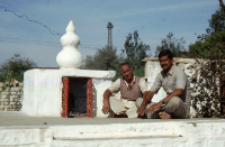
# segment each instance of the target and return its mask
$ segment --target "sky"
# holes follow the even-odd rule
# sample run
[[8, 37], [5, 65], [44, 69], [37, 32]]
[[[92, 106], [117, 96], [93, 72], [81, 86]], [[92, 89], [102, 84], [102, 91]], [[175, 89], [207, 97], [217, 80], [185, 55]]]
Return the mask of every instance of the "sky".
[[161, 44], [161, 39], [166, 37], [169, 32], [173, 32], [176, 39], [183, 37], [186, 41], [185, 46], [188, 51], [188, 45], [195, 43], [198, 35], [204, 34], [209, 26], [208, 21], [213, 13], [220, 8], [218, 0], [0, 0], [0, 64], [10, 58], [16, 53], [20, 53], [21, 56], [28, 58], [35, 62], [40, 67], [58, 67], [56, 60], [56, 56], [63, 48], [60, 43], [61, 36], [65, 34], [65, 30], [71, 19], [76, 29], [76, 33], [80, 38], [80, 44], [78, 48], [82, 55], [84, 61], [87, 55], [94, 55], [98, 49], [106, 46], [108, 41], [108, 31], [106, 27], [109, 20], [114, 26], [112, 33], [112, 38], [113, 46], [117, 48], [118, 55], [124, 47], [124, 43], [128, 34], [138, 30], [140, 40], [145, 44], [150, 45], [152, 56], [155, 52], [156, 46]]

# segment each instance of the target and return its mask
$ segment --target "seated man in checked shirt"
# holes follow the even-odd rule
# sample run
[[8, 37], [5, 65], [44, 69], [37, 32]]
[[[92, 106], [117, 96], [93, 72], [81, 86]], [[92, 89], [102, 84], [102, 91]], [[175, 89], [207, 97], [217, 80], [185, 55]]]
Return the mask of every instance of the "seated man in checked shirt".
[[[140, 116], [142, 116], [146, 113], [147, 118], [160, 118], [164, 119], [177, 118], [188, 118], [189, 116], [190, 102], [191, 98], [190, 93], [190, 83], [188, 82], [187, 75], [178, 67], [174, 65], [173, 64], [173, 59], [172, 52], [169, 50], [164, 50], [162, 51], [161, 51], [158, 57], [159, 58], [160, 64], [163, 70], [158, 74], [150, 90], [149, 92], [148, 90], [150, 96], [144, 98], [144, 99], [140, 98], [136, 100], [136, 105], [138, 109], [137, 111]], [[160, 102], [156, 103], [150, 101], [154, 95], [162, 86], [164, 90], [167, 94], [167, 97], [163, 98]]]

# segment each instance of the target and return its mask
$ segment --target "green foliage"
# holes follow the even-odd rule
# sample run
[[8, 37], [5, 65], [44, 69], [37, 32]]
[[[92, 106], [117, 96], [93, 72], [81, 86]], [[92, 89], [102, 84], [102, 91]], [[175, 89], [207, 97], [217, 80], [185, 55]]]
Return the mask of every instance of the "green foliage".
[[10, 78], [14, 78], [21, 82], [23, 81], [23, 73], [31, 68], [36, 66], [36, 63], [35, 63], [28, 58], [23, 58], [19, 55], [21, 54], [15, 54], [14, 56], [7, 60], [3, 63], [0, 65], [0, 69], [1, 75], [0, 74], [1, 81], [8, 81], [12, 79]]
[[223, 9], [222, 8], [218, 10], [213, 14], [212, 15], [210, 20], [207, 21], [209, 21], [209, 25], [211, 29], [210, 28], [210, 33], [216, 33], [225, 29], [225, 14]]
[[117, 49], [112, 47], [113, 46], [106, 46], [102, 49], [98, 49], [94, 56], [87, 56], [83, 69], [90, 69], [109, 70], [114, 70], [116, 71], [116, 75], [114, 79], [113, 78], [114, 81], [119, 78], [121, 78], [121, 76], [119, 72], [119, 65], [124, 62], [128, 62], [134, 69], [134, 73], [135, 75], [143, 77], [144, 75], [144, 67], [145, 63], [141, 61], [146, 57], [148, 57], [147, 51], [150, 51], [150, 46], [148, 45], [143, 44], [143, 42], [139, 42], [139, 35], [137, 31], [134, 31], [133, 36], [131, 35], [133, 34], [128, 34], [127, 38], [125, 42], [125, 49], [122, 50], [122, 54], [121, 55], [117, 55], [116, 53]]
[[98, 49], [94, 56], [87, 56], [86, 61], [84, 67], [86, 69], [92, 69], [107, 70], [111, 70], [109, 69], [115, 70], [117, 69], [120, 63], [123, 59], [119, 56], [116, 54], [117, 50], [118, 49], [111, 47], [113, 46], [106, 46], [101, 49]]
[[140, 77], [144, 77], [145, 76], [144, 67], [141, 67], [141, 68], [134, 70], [133, 74]]
[[189, 50], [192, 56], [199, 58], [212, 59], [224, 59], [225, 51], [224, 47], [225, 37], [225, 30], [222, 30], [222, 31], [212, 34], [204, 38], [202, 38], [199, 40], [194, 44], [189, 45]]
[[177, 39], [174, 37], [173, 38], [174, 34], [171, 32], [169, 32], [167, 36], [167, 38], [163, 38], [161, 42], [161, 45], [158, 45], [156, 48], [155, 56], [157, 57], [160, 52], [165, 49], [168, 49], [172, 51], [174, 57], [184, 57], [182, 58], [188, 57], [188, 52], [185, 51], [185, 46], [184, 48], [185, 40], [183, 38]]
[[8, 76], [4, 74], [0, 74], [0, 81], [5, 81], [5, 80], [7, 77]]
[[216, 11], [213, 15], [212, 13], [211, 19], [208, 20], [210, 28], [207, 28], [206, 30], [206, 34], [201, 34], [203, 35], [198, 36], [198, 41], [197, 39], [196, 43], [189, 45], [189, 50], [193, 57], [204, 58], [210, 58], [211, 56], [211, 52], [209, 48], [215, 48], [211, 51], [216, 52], [218, 52], [213, 50], [219, 48], [215, 47], [222, 44], [219, 42], [223, 42], [225, 38], [225, 14], [223, 9], [222, 8], [218, 10], [216, 10]]
[[144, 67], [145, 63], [141, 61], [146, 57], [152, 56], [146, 52], [150, 51], [150, 46], [145, 44], [141, 41], [138, 40], [140, 40], [139, 35], [137, 30], [135, 30], [133, 34], [129, 33], [126, 40], [124, 45], [125, 49], [122, 50], [122, 55], [124, 56], [125, 60], [125, 62], [129, 63], [134, 69], [138, 69]]

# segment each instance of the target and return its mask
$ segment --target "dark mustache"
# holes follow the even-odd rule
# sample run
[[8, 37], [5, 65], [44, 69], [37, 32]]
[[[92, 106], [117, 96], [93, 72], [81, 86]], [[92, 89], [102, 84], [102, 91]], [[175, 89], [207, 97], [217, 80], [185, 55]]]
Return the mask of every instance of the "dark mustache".
[[163, 64], [162, 67], [167, 66], [167, 64]]

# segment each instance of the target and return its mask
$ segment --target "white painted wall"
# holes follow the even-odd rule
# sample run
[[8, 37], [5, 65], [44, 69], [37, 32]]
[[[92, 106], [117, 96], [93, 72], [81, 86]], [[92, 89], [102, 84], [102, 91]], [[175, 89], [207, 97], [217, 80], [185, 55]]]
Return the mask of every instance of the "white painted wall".
[[[158, 73], [162, 70], [159, 63], [158, 58], [150, 58], [152, 59], [147, 60], [145, 66], [145, 77], [147, 80], [147, 90], [150, 90]], [[166, 97], [166, 94], [163, 89], [164, 88], [160, 88], [160, 89], [157, 94], [155, 94], [152, 100], [154, 102], [158, 102], [164, 98]]]
[[111, 82], [115, 75], [115, 71], [108, 71], [86, 70], [76, 70], [72, 69], [62, 70], [53, 70], [33, 69], [25, 72], [24, 77], [24, 99], [23, 104], [22, 111], [29, 115], [38, 116], [61, 117], [62, 107], [62, 77], [93, 78], [93, 101], [94, 117], [108, 117], [108, 115], [103, 114], [101, 110], [102, 109], [103, 95], [104, 91], [111, 85]]

